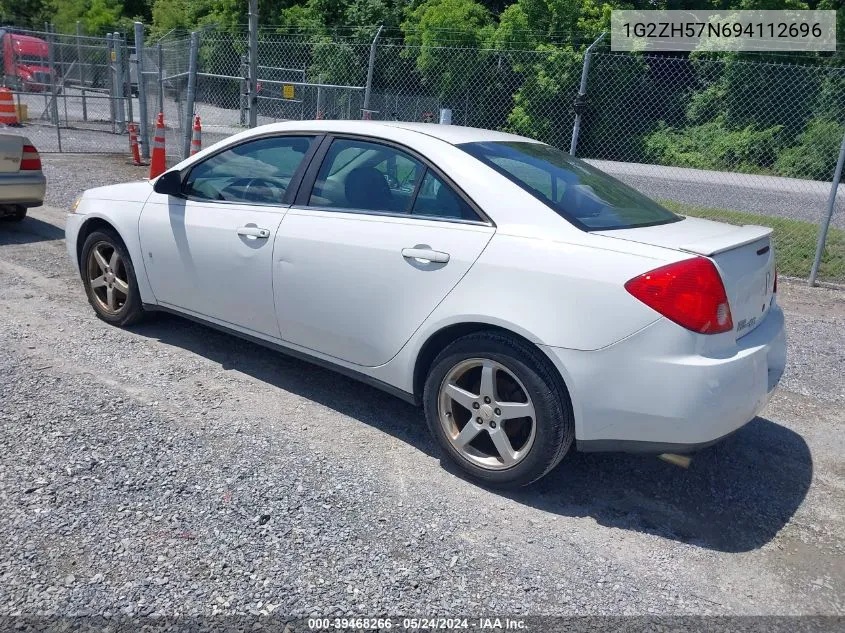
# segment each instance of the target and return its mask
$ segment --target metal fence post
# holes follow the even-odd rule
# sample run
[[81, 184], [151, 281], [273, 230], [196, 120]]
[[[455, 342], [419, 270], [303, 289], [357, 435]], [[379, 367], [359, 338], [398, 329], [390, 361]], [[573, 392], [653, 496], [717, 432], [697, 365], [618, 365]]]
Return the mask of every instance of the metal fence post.
[[577, 147], [580, 131], [582, 113], [585, 103], [586, 92], [588, 75], [592, 50], [607, 34], [603, 32], [585, 51], [581, 78], [578, 96], [575, 101], [575, 119], [571, 138], [570, 155], [575, 155]]
[[322, 89], [323, 79], [323, 74], [318, 75], [318, 80], [316, 96], [316, 112], [315, 119], [321, 119], [325, 116], [322, 109], [323, 93]]
[[134, 107], [132, 94], [131, 81], [131, 56], [129, 52], [128, 41], [124, 35], [121, 35], [121, 49], [122, 73], [124, 81], [123, 93], [127, 109], [127, 122], [134, 122], [134, 115], [133, 111]]
[[199, 39], [199, 32], [195, 31], [191, 33], [189, 56], [188, 80], [186, 101], [185, 116], [183, 150], [183, 156], [187, 158], [190, 154], [192, 131], [192, 124], [196, 92], [197, 80], [197, 63]]
[[114, 65], [115, 102], [117, 118], [117, 132], [123, 135], [126, 131], [126, 113], [124, 100], [125, 84], [123, 76], [123, 58], [122, 39], [119, 33], [115, 32], [113, 35]]
[[82, 25], [80, 21], [76, 21], [76, 40], [77, 58], [79, 70], [78, 72], [81, 94], [83, 121], [87, 121], [87, 107], [85, 85], [86, 76], [87, 74], [83, 60], [82, 45]]
[[247, 123], [248, 98], [249, 68], [246, 54], [241, 56], [241, 74], [242, 78], [241, 82], [240, 107], [240, 116], [239, 121], [241, 125], [246, 125]]
[[370, 47], [367, 76], [365, 90], [364, 99], [362, 109], [362, 118], [370, 118], [370, 102], [376, 57], [377, 48], [377, 44], [383, 29], [383, 25], [380, 25], [374, 37]]
[[[60, 77], [64, 78], [67, 70], [64, 60], [64, 46], [59, 40], [57, 54], [58, 71], [57, 82]], [[63, 99], [63, 109], [65, 116], [65, 122], [68, 126], [67, 97], [67, 92], [60, 86], [57, 90], [57, 96]], [[54, 45], [56, 41], [55, 30], [55, 25], [51, 23], [51, 33], [54, 33]]]
[[85, 76], [84, 78], [85, 73], [83, 67], [83, 61], [81, 41], [82, 35], [82, 25], [80, 21], [76, 21], [76, 40], [77, 58], [79, 66], [79, 69], [78, 73], [80, 86], [84, 84]]
[[57, 137], [58, 151], [62, 153], [62, 147], [60, 125], [58, 114], [57, 97], [57, 88], [56, 84], [57, 80], [55, 66], [55, 37], [51, 29], [48, 34], [48, 54], [50, 73], [50, 85], [52, 98], [51, 101], [51, 115], [55, 124]]
[[814, 262], [810, 274], [809, 283], [810, 287], [815, 285], [819, 267], [826, 241], [829, 227], [834, 209], [839, 184], [842, 178], [843, 166], [845, 163], [845, 135], [844, 133], [835, 170], [830, 193], [827, 205], [827, 213], [820, 228]]
[[158, 93], [158, 107], [159, 113], [164, 113], [164, 79], [163, 56], [163, 49], [161, 43], [157, 43], [158, 85], [159, 88]]
[[258, 0], [249, 0], [249, 31], [248, 35], [249, 77], [248, 85], [249, 93], [249, 128], [257, 127], [258, 113], [257, 80], [258, 62]]
[[144, 73], [144, 28], [142, 22], [134, 22], [135, 40], [136, 72], [138, 85], [139, 105], [140, 135], [141, 154], [144, 159], [150, 159], [148, 124], [149, 120], [148, 118], [145, 80]]
[[107, 33], [106, 36], [107, 73], [109, 97], [110, 118], [112, 125], [112, 133], [116, 132], [115, 131], [116, 111], [114, 89], [114, 69], [112, 59], [114, 51], [113, 33]]

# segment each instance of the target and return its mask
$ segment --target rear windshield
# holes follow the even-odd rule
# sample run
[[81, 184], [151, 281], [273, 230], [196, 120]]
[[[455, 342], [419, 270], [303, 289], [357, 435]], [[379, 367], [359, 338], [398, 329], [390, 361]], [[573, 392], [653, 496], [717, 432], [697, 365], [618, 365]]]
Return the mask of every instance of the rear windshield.
[[564, 218], [585, 231], [633, 228], [674, 222], [683, 219], [627, 185], [567, 153], [545, 144], [525, 142], [483, 142], [460, 144], [460, 148], [502, 174], [544, 203]]

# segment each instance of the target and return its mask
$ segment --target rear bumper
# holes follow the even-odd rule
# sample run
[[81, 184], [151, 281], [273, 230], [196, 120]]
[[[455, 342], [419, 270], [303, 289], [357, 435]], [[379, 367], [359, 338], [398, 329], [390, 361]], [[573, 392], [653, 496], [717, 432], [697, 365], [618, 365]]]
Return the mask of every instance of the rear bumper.
[[0, 205], [21, 205], [27, 207], [40, 206], [43, 202], [46, 190], [46, 179], [42, 171], [33, 171], [28, 173], [5, 174], [0, 172]]
[[701, 351], [701, 338], [664, 319], [607, 348], [589, 352], [546, 347], [545, 351], [560, 370], [570, 389], [576, 418], [576, 437], [579, 450], [590, 451], [661, 452], [692, 452], [710, 445], [733, 433], [756, 416], [767, 403], [784, 371], [786, 359], [785, 323], [783, 313], [775, 303], [762, 324], [730, 346], [730, 350], [718, 353]]

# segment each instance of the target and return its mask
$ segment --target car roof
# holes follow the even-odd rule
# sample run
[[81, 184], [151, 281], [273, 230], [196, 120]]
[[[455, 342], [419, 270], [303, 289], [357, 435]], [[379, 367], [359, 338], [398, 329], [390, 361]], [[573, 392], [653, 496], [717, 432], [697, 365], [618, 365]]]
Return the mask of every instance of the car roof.
[[470, 127], [424, 123], [393, 121], [339, 120], [306, 120], [304, 121], [290, 121], [260, 126], [251, 130], [256, 133], [263, 133], [277, 131], [307, 131], [371, 135], [378, 136], [388, 129], [399, 129], [436, 138], [453, 145], [475, 142], [513, 141], [539, 143], [539, 141], [509, 133]]

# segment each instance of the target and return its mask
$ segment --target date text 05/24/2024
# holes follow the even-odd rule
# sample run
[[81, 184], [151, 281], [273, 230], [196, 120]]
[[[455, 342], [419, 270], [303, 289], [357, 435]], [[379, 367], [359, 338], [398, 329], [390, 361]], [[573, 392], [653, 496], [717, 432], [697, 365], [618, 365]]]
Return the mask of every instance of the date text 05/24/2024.
[[525, 621], [520, 619], [492, 617], [470, 618], [441, 618], [437, 617], [407, 618], [308, 618], [308, 629], [316, 631], [343, 630], [388, 630], [392, 629], [413, 631], [414, 630], [494, 630], [527, 630]]

